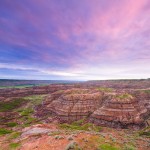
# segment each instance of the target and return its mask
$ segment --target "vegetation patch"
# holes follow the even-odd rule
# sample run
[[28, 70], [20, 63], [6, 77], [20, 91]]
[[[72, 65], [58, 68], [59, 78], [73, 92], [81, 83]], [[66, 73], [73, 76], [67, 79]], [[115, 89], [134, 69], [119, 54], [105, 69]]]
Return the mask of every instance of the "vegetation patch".
[[28, 116], [32, 114], [34, 112], [32, 108], [28, 107], [30, 108], [26, 108], [20, 111], [21, 112], [20, 115], [23, 116]]
[[150, 126], [144, 129], [139, 132], [139, 135], [142, 136], [150, 137]]
[[5, 128], [0, 128], [0, 136], [3, 135], [12, 133], [12, 131], [11, 130], [3, 129]]
[[8, 122], [6, 125], [9, 127], [14, 127], [18, 125], [16, 122]]
[[102, 130], [102, 127], [94, 125], [95, 124], [87, 123], [83, 124], [83, 120], [79, 120], [79, 121], [74, 122], [71, 124], [63, 123], [65, 124], [60, 124], [59, 127], [64, 129], [75, 130], [80, 130], [89, 131], [93, 131], [98, 132]]
[[30, 116], [22, 116], [22, 118], [20, 118], [20, 121], [24, 123], [20, 126], [24, 127], [27, 127], [36, 122], [37, 121], [36, 118], [34, 118]]
[[46, 95], [34, 95], [30, 96], [24, 97], [24, 99], [30, 101], [30, 104], [33, 106], [41, 104], [42, 101]]
[[150, 94], [150, 90], [144, 90], [145, 93]]
[[74, 142], [69, 143], [65, 149], [66, 150], [82, 150], [77, 143], [73, 141]]
[[103, 144], [99, 146], [99, 150], [119, 150], [121, 149], [114, 146], [111, 145], [111, 144], [105, 143], [107, 144]]
[[16, 149], [20, 147], [22, 145], [19, 143], [10, 143], [9, 145], [10, 149]]
[[93, 136], [83, 138], [82, 137], [79, 141], [81, 148], [81, 149], [86, 150], [92, 150], [92, 149], [96, 150], [100, 150], [99, 147], [100, 144], [104, 143], [104, 140], [106, 140], [102, 137], [97, 136], [95, 135], [91, 135]]
[[13, 132], [9, 137], [8, 139], [10, 140], [18, 138], [21, 134], [21, 132]]
[[17, 98], [15, 99], [10, 100], [12, 101], [4, 102], [0, 102], [0, 112], [12, 111], [12, 110], [17, 108], [21, 106], [24, 101], [24, 99], [22, 98]]
[[24, 124], [20, 126], [25, 127], [26, 127], [37, 121], [37, 119], [33, 117], [34, 109], [34, 107], [40, 104], [41, 104], [42, 101], [46, 95], [33, 95], [29, 96], [23, 97], [24, 101], [26, 101], [26, 103], [27, 103], [25, 107], [21, 107], [17, 109], [16, 108], [16, 112], [18, 112], [20, 114], [21, 118], [19, 120]]
[[97, 89], [104, 92], [112, 92], [114, 90], [111, 88], [101, 87]]
[[30, 124], [35, 121], [36, 121], [36, 118], [30, 117], [28, 117], [25, 124]]
[[127, 93], [123, 93], [125, 94], [116, 95], [115, 98], [122, 100], [127, 99], [133, 98], [132, 95], [131, 95]]

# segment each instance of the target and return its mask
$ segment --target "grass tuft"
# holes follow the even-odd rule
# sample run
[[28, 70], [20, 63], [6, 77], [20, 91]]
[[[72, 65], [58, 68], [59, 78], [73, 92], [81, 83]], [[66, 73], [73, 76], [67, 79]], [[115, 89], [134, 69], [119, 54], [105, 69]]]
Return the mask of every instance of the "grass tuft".
[[9, 145], [10, 149], [16, 149], [22, 145], [19, 143], [10, 143]]
[[34, 112], [32, 108], [28, 107], [30, 108], [23, 109], [20, 114], [22, 116], [29, 116], [30, 115]]
[[106, 144], [108, 143], [104, 144], [103, 144], [99, 146], [99, 150], [121, 150], [119, 148], [115, 147], [110, 144]]
[[15, 122], [8, 122], [6, 125], [9, 127], [13, 127], [17, 126], [17, 123]]
[[0, 136], [3, 135], [12, 133], [12, 131], [11, 130], [3, 129], [5, 128], [0, 128]]

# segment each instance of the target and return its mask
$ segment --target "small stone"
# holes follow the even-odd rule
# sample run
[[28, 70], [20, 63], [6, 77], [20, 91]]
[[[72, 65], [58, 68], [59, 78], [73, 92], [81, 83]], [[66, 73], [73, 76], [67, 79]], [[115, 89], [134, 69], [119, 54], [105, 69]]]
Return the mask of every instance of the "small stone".
[[102, 134], [98, 134], [102, 137], [105, 138], [107, 136], [105, 135], [101, 133]]
[[52, 136], [52, 134], [50, 133], [46, 134], [49, 136]]
[[36, 146], [32, 149], [37, 149], [39, 147], [37, 146]]
[[107, 141], [106, 139], [105, 143], [109, 143], [108, 139]]
[[149, 144], [148, 142], [147, 147], [150, 147], [150, 143]]
[[64, 139], [64, 137], [62, 136], [57, 136], [59, 135], [55, 136], [55, 139]]
[[78, 144], [74, 141], [71, 142], [66, 146], [65, 150], [71, 150], [76, 149], [80, 150], [81, 149]]
[[59, 137], [60, 136], [55, 136], [55, 139], [58, 139]]
[[84, 139], [84, 142], [88, 142], [88, 140], [86, 139]]
[[73, 140], [73, 138], [74, 137], [70, 136], [68, 138], [69, 141]]
[[77, 134], [74, 134], [71, 136], [76, 137], [77, 137]]

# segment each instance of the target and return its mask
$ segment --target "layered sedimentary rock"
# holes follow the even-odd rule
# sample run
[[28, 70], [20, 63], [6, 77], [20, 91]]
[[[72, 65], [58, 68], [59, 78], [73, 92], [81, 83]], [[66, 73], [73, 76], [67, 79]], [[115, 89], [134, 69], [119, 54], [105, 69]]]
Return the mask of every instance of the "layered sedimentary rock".
[[103, 101], [102, 96], [103, 95], [101, 92], [97, 91], [93, 91], [86, 89], [71, 89], [73, 90], [59, 91], [54, 93], [47, 97], [43, 105], [47, 107], [43, 108], [48, 112], [51, 112], [57, 116], [58, 116], [61, 121], [66, 122], [70, 122], [81, 119], [90, 115], [92, 112], [100, 107]]
[[150, 112], [149, 108], [150, 104], [149, 105], [150, 100], [148, 95], [145, 95], [144, 99], [142, 100], [138, 94], [119, 93], [114, 92], [102, 92], [98, 90], [86, 89], [70, 89], [68, 90], [60, 90], [49, 95], [37, 109], [37, 116], [49, 116], [51, 115], [57, 117], [58, 120], [62, 122], [72, 122], [86, 117], [88, 121], [98, 125], [108, 126], [115, 127], [124, 128], [137, 127], [141, 127], [145, 125]]
[[104, 105], [95, 111], [93, 113], [90, 117], [90, 121], [96, 124], [101, 125], [105, 125], [113, 127], [122, 127], [124, 128], [138, 126], [143, 126], [144, 122], [144, 117], [147, 113], [148, 110], [142, 105], [140, 105], [137, 99], [132, 96], [128, 94], [123, 94], [119, 95], [115, 95], [106, 103], [104, 103]]
[[145, 120], [146, 125], [149, 126], [150, 126], [150, 90], [142, 90], [135, 92], [135, 95], [138, 100], [139, 100], [139, 104], [140, 106], [143, 105], [147, 110], [147, 112], [144, 118]]

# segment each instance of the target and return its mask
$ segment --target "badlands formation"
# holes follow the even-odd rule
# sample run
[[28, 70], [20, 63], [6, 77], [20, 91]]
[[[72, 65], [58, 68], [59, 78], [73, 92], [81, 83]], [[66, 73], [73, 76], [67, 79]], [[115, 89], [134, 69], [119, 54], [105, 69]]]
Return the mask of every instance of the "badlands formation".
[[38, 150], [144, 150], [149, 150], [150, 146], [150, 88], [150, 80], [129, 81], [92, 81], [80, 83], [66, 84], [53, 84], [45, 86], [37, 86], [25, 88], [8, 88], [0, 89], [0, 149], [5, 150], [10, 150], [14, 149], [19, 150], [31, 150], [35, 149]]
[[[117, 128], [139, 128], [143, 127], [147, 125], [147, 120], [146, 120], [149, 116], [150, 115], [149, 104], [149, 100], [145, 101], [143, 100], [147, 96], [141, 93], [135, 92], [131, 94], [125, 92], [121, 93], [121, 92], [116, 93], [115, 91], [107, 91], [107, 89], [103, 90], [99, 89], [94, 90], [92, 89], [82, 89], [72, 88], [74, 89], [62, 90], [58, 91], [48, 95], [41, 105], [36, 109], [37, 115], [37, 116], [42, 117], [43, 114], [49, 114], [57, 117], [57, 119], [61, 122], [65, 122], [69, 123], [82, 119], [87, 119], [87, 121], [93, 123], [97, 125], [106, 126]], [[139, 93], [139, 98], [135, 95]], [[143, 96], [143, 99], [140, 99], [141, 96]]]

